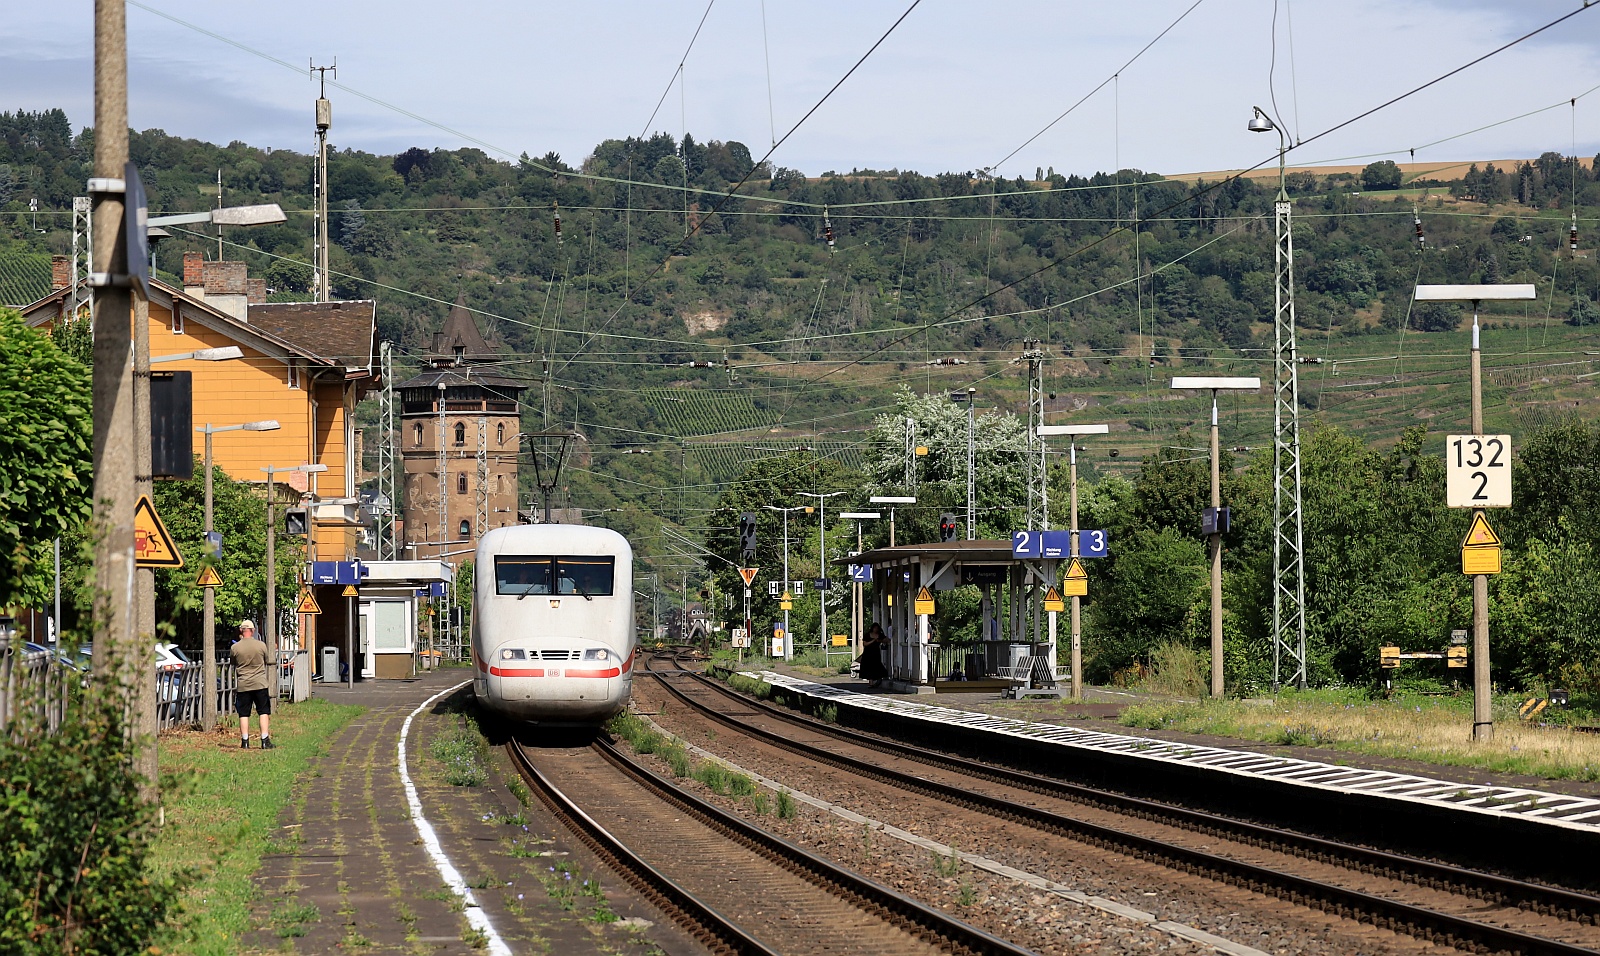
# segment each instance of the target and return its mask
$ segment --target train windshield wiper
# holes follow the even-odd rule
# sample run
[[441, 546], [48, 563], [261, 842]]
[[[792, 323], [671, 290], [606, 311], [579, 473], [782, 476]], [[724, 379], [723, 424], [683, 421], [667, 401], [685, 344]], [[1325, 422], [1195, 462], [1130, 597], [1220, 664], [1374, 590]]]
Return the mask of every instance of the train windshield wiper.
[[518, 594], [517, 598], [518, 602], [533, 592], [534, 588], [538, 586], [539, 582], [531, 582], [523, 591]]
[[586, 601], [592, 601], [592, 596], [583, 587], [580, 581], [576, 579], [571, 579], [576, 592], [583, 596]]

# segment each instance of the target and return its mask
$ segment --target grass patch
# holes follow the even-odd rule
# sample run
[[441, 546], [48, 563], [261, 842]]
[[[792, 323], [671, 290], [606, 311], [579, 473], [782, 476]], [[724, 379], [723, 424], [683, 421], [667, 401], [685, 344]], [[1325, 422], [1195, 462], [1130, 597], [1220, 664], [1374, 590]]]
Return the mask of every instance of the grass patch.
[[317, 921], [321, 916], [319, 908], [313, 904], [295, 905], [284, 900], [271, 914], [270, 919], [275, 934], [281, 938], [300, 937], [306, 935], [307, 931], [305, 924]]
[[830, 703], [823, 703], [816, 706], [815, 716], [823, 722], [832, 724], [837, 723], [837, 705]]
[[751, 695], [763, 700], [770, 699], [773, 688], [769, 683], [737, 674], [730, 674], [727, 682], [731, 688]]
[[1524, 723], [1515, 714], [1519, 696], [1497, 698], [1493, 707], [1496, 724], [1494, 739], [1479, 744], [1471, 741], [1471, 695], [1443, 696], [1401, 693], [1385, 701], [1350, 688], [1302, 691], [1286, 690], [1267, 704], [1228, 700], [1148, 702], [1127, 707], [1118, 719], [1122, 725], [1142, 729], [1169, 729], [1274, 744], [1324, 747], [1344, 751], [1560, 779], [1600, 781], [1600, 738], [1559, 727]]
[[439, 734], [433, 741], [430, 747], [431, 755], [443, 765], [442, 778], [451, 786], [474, 787], [483, 785], [488, 779], [488, 749], [487, 742], [473, 721], [467, 720]]
[[779, 790], [777, 794], [777, 814], [780, 819], [789, 820], [794, 818], [797, 814], [797, 806], [794, 800], [787, 790]]
[[935, 872], [938, 876], [947, 878], [957, 876], [960, 872], [963, 861], [952, 846], [952, 852], [946, 854], [935, 852], [931, 854], [931, 861]]
[[313, 699], [280, 709], [273, 717], [275, 750], [268, 752], [219, 746], [224, 736], [189, 733], [162, 736], [159, 757], [162, 774], [175, 774], [182, 784], [163, 793], [166, 823], [153, 842], [149, 865], [157, 872], [170, 872], [190, 866], [199, 869], [199, 878], [184, 894], [180, 929], [162, 943], [162, 949], [200, 956], [228, 956], [239, 951], [238, 941], [250, 925], [250, 902], [256, 892], [252, 879], [264, 854], [284, 843], [274, 839], [280, 814], [289, 801], [294, 781], [305, 772], [312, 759], [326, 751], [329, 739], [363, 708]]

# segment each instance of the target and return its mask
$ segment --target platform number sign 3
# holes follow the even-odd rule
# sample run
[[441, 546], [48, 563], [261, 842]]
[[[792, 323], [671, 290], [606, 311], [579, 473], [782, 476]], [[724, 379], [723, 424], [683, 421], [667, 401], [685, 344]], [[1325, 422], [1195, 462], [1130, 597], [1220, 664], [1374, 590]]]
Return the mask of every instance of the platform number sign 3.
[[1512, 505], [1511, 458], [1510, 435], [1453, 435], [1447, 437], [1447, 506], [1453, 508], [1504, 508]]

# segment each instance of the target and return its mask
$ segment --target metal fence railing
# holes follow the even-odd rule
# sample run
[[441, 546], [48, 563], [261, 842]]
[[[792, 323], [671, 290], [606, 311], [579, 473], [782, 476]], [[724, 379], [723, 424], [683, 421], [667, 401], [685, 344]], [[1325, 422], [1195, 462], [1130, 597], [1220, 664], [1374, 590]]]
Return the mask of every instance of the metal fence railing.
[[2, 644], [0, 648], [0, 727], [10, 727], [16, 718], [25, 717], [29, 728], [42, 728], [52, 734], [60, 727], [65, 713], [69, 685], [79, 672], [62, 664], [48, 651], [25, 651], [20, 644]]
[[[201, 725], [204, 694], [203, 663], [190, 663], [178, 668], [157, 672], [157, 708], [158, 730]], [[217, 715], [233, 713], [237, 676], [233, 663], [218, 662], [216, 669], [216, 685]]]

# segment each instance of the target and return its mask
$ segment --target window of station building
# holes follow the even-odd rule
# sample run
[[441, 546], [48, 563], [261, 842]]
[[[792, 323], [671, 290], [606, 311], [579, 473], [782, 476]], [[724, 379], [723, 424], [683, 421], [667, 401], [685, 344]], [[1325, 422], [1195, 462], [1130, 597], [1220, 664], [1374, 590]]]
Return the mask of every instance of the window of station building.
[[423, 441], [424, 429], [422, 423], [416, 423], [413, 427], [413, 444], [420, 447]]
[[502, 595], [581, 595], [591, 597], [612, 596], [614, 587], [614, 556], [608, 555], [559, 556], [501, 555], [495, 557], [496, 593]]
[[293, 360], [286, 361], [286, 384], [289, 389], [300, 389], [300, 377], [299, 370]]
[[454, 444], [458, 446], [464, 446], [466, 443], [466, 424], [457, 422], [454, 427]]
[[174, 303], [171, 310], [171, 315], [172, 319], [171, 326], [172, 333], [176, 335], [181, 335], [185, 334], [183, 312], [176, 302]]
[[469, 540], [471, 536], [471, 521], [463, 519], [459, 525], [459, 538], [462, 540]]
[[505, 441], [505, 427], [504, 423], [499, 423], [496, 427], [497, 444], [503, 445]]
[[468, 477], [464, 474], [457, 475], [457, 493], [463, 495], [467, 493], [468, 489]]

